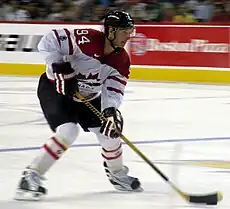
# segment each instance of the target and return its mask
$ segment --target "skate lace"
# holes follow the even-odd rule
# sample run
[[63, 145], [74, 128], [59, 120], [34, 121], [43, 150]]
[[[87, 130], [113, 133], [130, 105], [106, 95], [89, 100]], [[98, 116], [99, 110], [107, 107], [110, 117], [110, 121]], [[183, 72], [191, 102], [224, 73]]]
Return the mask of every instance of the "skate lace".
[[128, 175], [129, 170], [128, 167], [124, 166], [123, 166], [121, 170], [117, 172], [112, 174], [112, 179], [113, 181], [115, 177], [116, 181], [120, 182], [118, 183], [121, 184], [123, 186], [127, 187], [127, 186], [129, 187], [133, 181], [134, 179], [134, 177]]
[[127, 166], [123, 166], [120, 171], [113, 173], [115, 176], [127, 176], [127, 175], [129, 171], [128, 167]]
[[31, 170], [29, 170], [27, 171], [25, 176], [31, 181], [35, 184], [37, 185], [41, 185], [42, 183], [42, 181], [46, 180], [46, 178], [38, 173], [38, 172]]
[[125, 180], [126, 181], [132, 179], [132, 177], [128, 176], [129, 169], [127, 168], [129, 167], [123, 166], [121, 170], [117, 172], [112, 174], [115, 178], [121, 179], [121, 178]]

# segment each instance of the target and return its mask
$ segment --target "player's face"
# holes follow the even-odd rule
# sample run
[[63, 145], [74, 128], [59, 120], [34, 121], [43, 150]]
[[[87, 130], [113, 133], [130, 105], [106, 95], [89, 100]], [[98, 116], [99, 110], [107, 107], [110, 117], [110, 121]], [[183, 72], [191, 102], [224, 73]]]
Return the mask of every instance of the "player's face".
[[115, 38], [114, 43], [115, 46], [123, 48], [132, 35], [134, 31], [134, 28], [130, 28], [128, 29], [120, 29], [116, 30], [116, 34]]

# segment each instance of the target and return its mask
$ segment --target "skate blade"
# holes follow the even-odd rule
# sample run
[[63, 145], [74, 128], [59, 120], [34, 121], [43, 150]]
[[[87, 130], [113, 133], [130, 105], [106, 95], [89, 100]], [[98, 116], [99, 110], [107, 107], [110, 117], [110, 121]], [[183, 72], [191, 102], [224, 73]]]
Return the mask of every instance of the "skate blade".
[[17, 189], [16, 193], [13, 199], [17, 200], [26, 201], [38, 201], [42, 199], [43, 199], [44, 195], [43, 193], [31, 191], [27, 191], [19, 189]]
[[117, 190], [125, 192], [142, 192], [145, 190], [141, 187], [140, 187], [136, 189], [130, 189], [132, 188], [129, 189], [119, 185], [114, 185], [114, 188]]

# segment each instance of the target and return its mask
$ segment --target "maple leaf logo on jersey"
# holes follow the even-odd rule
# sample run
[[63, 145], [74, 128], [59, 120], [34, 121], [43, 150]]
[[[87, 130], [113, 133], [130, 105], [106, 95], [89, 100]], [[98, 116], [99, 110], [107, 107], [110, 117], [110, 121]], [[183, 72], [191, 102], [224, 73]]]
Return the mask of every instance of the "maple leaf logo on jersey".
[[82, 80], [93, 80], [100, 81], [99, 77], [98, 79], [99, 75], [98, 73], [94, 74], [90, 73], [90, 74], [86, 76], [86, 75], [79, 73], [76, 75], [77, 79]]
[[79, 73], [76, 76], [79, 82], [78, 83], [79, 87], [81, 87], [85, 89], [92, 89], [94, 88], [103, 85], [100, 83], [100, 79], [97, 77], [99, 77], [99, 73], [94, 74], [90, 73], [87, 75]]

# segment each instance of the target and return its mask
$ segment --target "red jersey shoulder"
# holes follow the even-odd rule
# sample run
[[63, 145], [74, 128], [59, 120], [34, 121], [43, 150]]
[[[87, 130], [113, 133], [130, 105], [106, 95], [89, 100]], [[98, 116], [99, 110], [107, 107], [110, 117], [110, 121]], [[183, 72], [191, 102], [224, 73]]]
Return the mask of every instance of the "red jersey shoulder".
[[77, 44], [82, 51], [84, 53], [87, 55], [92, 57], [96, 55], [100, 56], [103, 54], [104, 44], [104, 33], [100, 31], [92, 29], [75, 29], [74, 32], [75, 40]]
[[116, 69], [119, 73], [127, 78], [129, 78], [130, 70], [130, 58], [128, 54], [125, 49], [120, 49], [122, 50], [118, 53], [113, 53], [107, 57], [109, 58], [107, 60], [106, 57], [104, 63], [107, 64], [112, 67]]
[[118, 53], [112, 53], [106, 56], [104, 54], [104, 49], [105, 37], [103, 32], [93, 29], [75, 29], [74, 32], [75, 40], [77, 44], [84, 54], [89, 55], [87, 56], [93, 57], [97, 59], [103, 63], [108, 65], [116, 69], [122, 75], [128, 78], [130, 73], [129, 69], [130, 67], [130, 59], [128, 54], [125, 49], [120, 49], [122, 50]]

